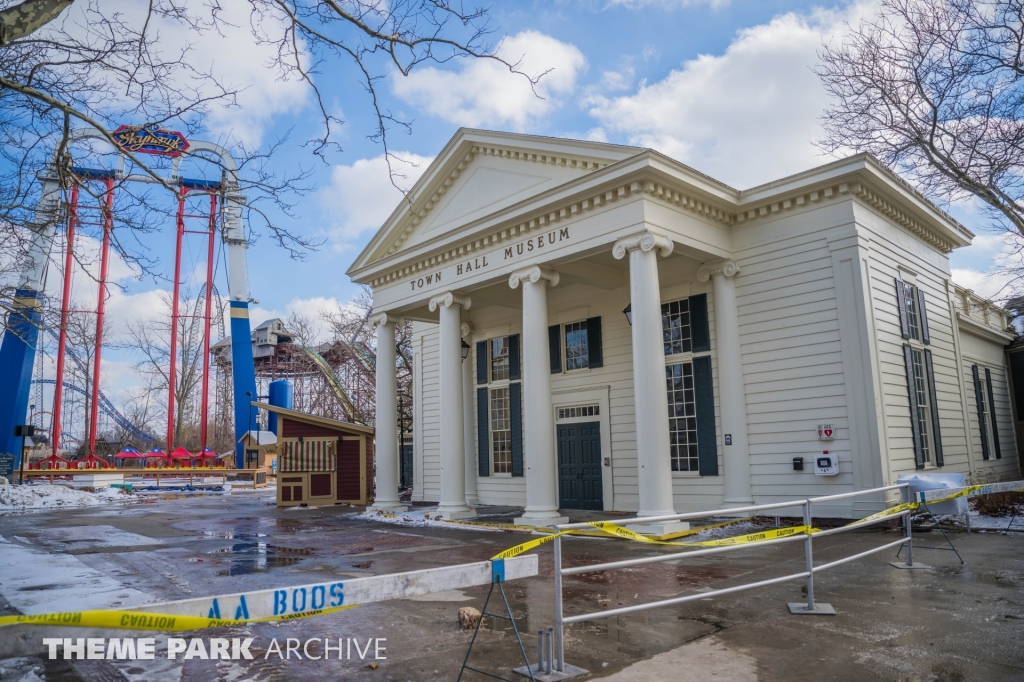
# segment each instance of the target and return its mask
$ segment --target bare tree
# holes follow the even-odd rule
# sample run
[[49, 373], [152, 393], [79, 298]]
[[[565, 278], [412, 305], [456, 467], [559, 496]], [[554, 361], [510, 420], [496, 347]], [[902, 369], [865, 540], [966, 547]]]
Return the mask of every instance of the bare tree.
[[[376, 330], [369, 320], [372, 312], [372, 297], [369, 289], [363, 286], [350, 307], [338, 311], [321, 313], [321, 317], [328, 325], [335, 339], [344, 343], [354, 356], [349, 364], [354, 370], [364, 374], [364, 385], [375, 386], [376, 348]], [[396, 326], [396, 370], [398, 394], [403, 397], [400, 418], [408, 425], [412, 419], [413, 374], [412, 353], [412, 324], [408, 321]], [[370, 411], [377, 401], [375, 394], [363, 422], [372, 423], [375, 414]]]
[[883, 0], [877, 16], [859, 22], [839, 44], [825, 46], [821, 52], [822, 63], [818, 72], [828, 92], [836, 99], [822, 118], [827, 135], [819, 144], [827, 152], [846, 151], [869, 152], [886, 164], [909, 175], [925, 193], [945, 202], [974, 196], [981, 200], [996, 223], [1018, 235], [1024, 233], [1024, 70], [1024, 0]]
[[[278, 36], [256, 33], [257, 38], [275, 44], [281, 57], [280, 66], [306, 81], [315, 94], [323, 126], [320, 136], [310, 141], [317, 156], [335, 145], [333, 132], [342, 122], [328, 108], [314, 76], [335, 65], [334, 60], [341, 59], [355, 67], [374, 111], [376, 124], [369, 137], [383, 146], [393, 181], [399, 176], [392, 163], [395, 159], [388, 142], [389, 130], [393, 127], [409, 133], [412, 122], [398, 117], [382, 103], [378, 86], [392, 71], [407, 76], [418, 66], [426, 62], [443, 63], [460, 58], [478, 58], [496, 61], [535, 86], [546, 73], [528, 74], [520, 69], [521, 55], [514, 61], [503, 57], [489, 40], [492, 34], [487, 8], [464, 5], [461, 1], [437, 0], [250, 0], [256, 18], [284, 17], [286, 29]], [[305, 51], [299, 48], [300, 41], [306, 46]]]
[[284, 322], [286, 328], [291, 334], [295, 343], [308, 348], [314, 348], [318, 338], [318, 333], [317, 324], [315, 318], [300, 313], [292, 312]]
[[[174, 444], [194, 449], [200, 446], [199, 440], [201, 420], [204, 416], [201, 412], [204, 322], [201, 318], [203, 298], [191, 296], [187, 289], [181, 292], [181, 312], [175, 332], [177, 336], [175, 384]], [[126, 322], [129, 343], [120, 345], [122, 349], [132, 352], [139, 358], [135, 368], [148, 381], [149, 410], [156, 403], [166, 409], [169, 383], [172, 296], [163, 294], [164, 309], [159, 317], [148, 320]]]

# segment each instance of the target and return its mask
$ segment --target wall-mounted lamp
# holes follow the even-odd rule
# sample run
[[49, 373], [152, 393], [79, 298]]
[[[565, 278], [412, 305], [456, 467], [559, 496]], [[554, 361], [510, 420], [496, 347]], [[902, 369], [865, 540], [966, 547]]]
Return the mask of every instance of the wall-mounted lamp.
[[461, 340], [461, 356], [464, 361], [469, 355], [471, 347], [465, 340]]
[[630, 326], [632, 325], [632, 318], [631, 303], [622, 311], [626, 318]]

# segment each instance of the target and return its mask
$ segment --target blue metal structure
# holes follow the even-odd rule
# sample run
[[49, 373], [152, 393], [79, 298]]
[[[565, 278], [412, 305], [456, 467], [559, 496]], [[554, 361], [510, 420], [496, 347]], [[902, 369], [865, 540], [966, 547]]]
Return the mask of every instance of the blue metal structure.
[[[291, 381], [280, 379], [271, 382], [268, 387], [268, 403], [273, 406], [281, 407], [287, 409], [292, 409], [293, 405], [293, 387]], [[278, 432], [278, 415], [274, 412], [269, 412], [268, 423], [268, 429], [276, 435], [281, 436]]]
[[[39, 328], [41, 323], [41, 307], [38, 292], [30, 289], [18, 289], [8, 316], [3, 343], [0, 347], [0, 452], [14, 454], [13, 470], [18, 470], [22, 451], [21, 438], [14, 436], [14, 427], [24, 422], [28, 408], [30, 388]], [[0, 471], [0, 475], [10, 476], [14, 471]]]
[[[157, 439], [153, 436], [139, 429], [134, 425], [120, 412], [116, 408], [101, 391], [99, 408], [106, 414], [119, 426], [127, 431], [135, 439], [143, 443], [155, 443]], [[87, 396], [87, 390], [65, 381], [62, 388]], [[37, 384], [56, 385], [56, 381], [52, 379], [35, 379], [30, 383]], [[62, 431], [62, 437], [71, 435]]]
[[257, 423], [258, 408], [251, 403], [257, 400], [256, 384], [249, 315], [248, 301], [230, 300], [230, 305], [233, 393], [236, 442], [236, 468], [241, 469], [245, 467], [245, 453], [240, 441]]

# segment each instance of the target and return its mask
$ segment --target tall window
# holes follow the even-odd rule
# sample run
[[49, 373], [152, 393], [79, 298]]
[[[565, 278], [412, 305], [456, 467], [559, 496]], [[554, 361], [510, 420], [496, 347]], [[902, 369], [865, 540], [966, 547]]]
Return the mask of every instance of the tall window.
[[491, 381], [500, 381], [509, 379], [509, 338], [506, 337], [490, 340], [491, 355], [490, 359], [491, 377]]
[[661, 305], [662, 315], [663, 335], [665, 356], [692, 352], [689, 302], [688, 298]]
[[691, 362], [666, 365], [666, 373], [670, 435], [670, 447], [672, 471], [699, 471], [693, 367]]
[[503, 387], [490, 388], [490, 408], [491, 446], [493, 469], [493, 473], [511, 473], [512, 460], [511, 439], [510, 401], [508, 385]]
[[565, 325], [566, 361], [566, 371], [588, 368], [589, 364], [588, 327], [587, 322], [577, 322]]
[[490, 435], [489, 442], [491, 457], [491, 472], [495, 474], [512, 474], [512, 466], [511, 394], [510, 387], [511, 370], [510, 355], [512, 348], [510, 337], [506, 336], [487, 341], [487, 366], [489, 371], [487, 396], [488, 424]]
[[907, 320], [910, 337], [915, 340], [921, 340], [920, 325], [920, 318], [918, 308], [917, 290], [915, 286], [904, 283], [905, 296], [904, 296]]
[[930, 404], [928, 392], [928, 383], [926, 378], [923, 355], [920, 350], [911, 349], [914, 376], [913, 381], [915, 391], [915, 397], [918, 407], [917, 411], [923, 459], [925, 463], [931, 463], [930, 430]]

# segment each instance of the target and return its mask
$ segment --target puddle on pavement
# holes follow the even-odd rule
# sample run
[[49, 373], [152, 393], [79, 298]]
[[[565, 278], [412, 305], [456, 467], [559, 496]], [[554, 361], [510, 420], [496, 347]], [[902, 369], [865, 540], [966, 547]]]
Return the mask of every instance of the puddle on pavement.
[[229, 567], [218, 571], [218, 576], [233, 576], [264, 572], [274, 568], [291, 566], [314, 553], [313, 548], [295, 548], [283, 547], [260, 541], [248, 541], [233, 544], [231, 547], [209, 552], [214, 555], [231, 555]]

